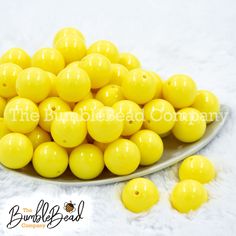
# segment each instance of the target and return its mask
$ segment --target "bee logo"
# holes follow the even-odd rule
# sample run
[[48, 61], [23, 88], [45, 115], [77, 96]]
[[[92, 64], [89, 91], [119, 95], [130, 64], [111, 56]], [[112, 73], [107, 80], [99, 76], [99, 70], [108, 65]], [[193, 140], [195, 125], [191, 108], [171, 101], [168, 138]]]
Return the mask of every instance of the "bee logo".
[[77, 204], [73, 204], [71, 200], [70, 202], [65, 202], [64, 204], [64, 208], [66, 212], [71, 213], [75, 211], [75, 205]]

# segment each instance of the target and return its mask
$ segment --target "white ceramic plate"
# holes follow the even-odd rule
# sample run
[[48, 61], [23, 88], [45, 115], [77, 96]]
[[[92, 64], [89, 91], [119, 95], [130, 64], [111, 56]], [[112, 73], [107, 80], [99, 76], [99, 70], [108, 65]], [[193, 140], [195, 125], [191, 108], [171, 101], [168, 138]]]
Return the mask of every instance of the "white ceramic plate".
[[220, 130], [224, 124], [228, 116], [230, 111], [229, 107], [225, 105], [221, 105], [221, 111], [216, 121], [212, 123], [207, 126], [206, 132], [202, 139], [194, 143], [188, 144], [182, 143], [177, 140], [171, 135], [163, 139], [164, 145], [164, 153], [161, 159], [156, 163], [150, 166], [146, 167], [140, 167], [133, 173], [129, 175], [125, 176], [116, 176], [112, 174], [107, 170], [104, 170], [102, 174], [97, 178], [92, 180], [84, 181], [77, 178], [68, 170], [61, 176], [57, 178], [53, 179], [46, 179], [39, 176], [34, 170], [31, 164], [19, 170], [10, 170], [0, 165], [0, 171], [11, 171], [15, 176], [19, 178], [23, 176], [26, 176], [34, 181], [36, 180], [43, 182], [45, 181], [50, 182], [57, 184], [61, 184], [77, 186], [100, 185], [114, 183], [127, 180], [138, 177], [143, 176], [154, 173], [158, 171], [166, 168], [172, 165], [197, 152], [209, 143], [217, 134]]

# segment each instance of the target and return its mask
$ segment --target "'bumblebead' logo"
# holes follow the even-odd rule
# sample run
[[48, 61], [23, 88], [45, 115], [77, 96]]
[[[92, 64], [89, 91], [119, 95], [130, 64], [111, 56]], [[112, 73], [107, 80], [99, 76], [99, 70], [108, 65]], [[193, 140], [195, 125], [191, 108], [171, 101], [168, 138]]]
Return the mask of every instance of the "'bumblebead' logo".
[[13, 229], [17, 227], [28, 228], [45, 228], [52, 229], [58, 226], [63, 223], [69, 222], [73, 222], [77, 223], [84, 219], [83, 214], [85, 203], [82, 199], [79, 203], [70, 201], [63, 203], [62, 206], [58, 205], [51, 205], [47, 202], [43, 200], [40, 200], [37, 205], [35, 209], [24, 207], [23, 208], [18, 205], [14, 205], [9, 211], [10, 218], [6, 226], [9, 229]]

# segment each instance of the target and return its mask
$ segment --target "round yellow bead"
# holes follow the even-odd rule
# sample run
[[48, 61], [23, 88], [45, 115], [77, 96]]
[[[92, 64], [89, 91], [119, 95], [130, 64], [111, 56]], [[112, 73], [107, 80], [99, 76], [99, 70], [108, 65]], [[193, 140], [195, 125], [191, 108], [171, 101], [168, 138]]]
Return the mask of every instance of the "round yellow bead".
[[124, 95], [126, 98], [135, 102], [138, 104], [144, 104], [152, 100], [154, 96], [156, 91], [155, 80], [152, 75], [146, 71], [142, 69], [134, 69], [129, 72], [127, 78], [122, 81], [122, 87]]
[[128, 69], [126, 67], [120, 64], [112, 64], [111, 69], [112, 67], [112, 73], [111, 77], [110, 84], [116, 84], [121, 86], [122, 85], [122, 81], [127, 78], [129, 70], [128, 72]]
[[154, 98], [159, 99], [157, 98], [162, 98], [162, 96], [163, 82], [160, 76], [154, 72], [148, 72], [154, 77], [156, 86], [156, 92]]
[[95, 53], [93, 53], [88, 55], [81, 60], [80, 67], [85, 70], [88, 74], [91, 81], [91, 87], [94, 89], [100, 88], [109, 83], [112, 73], [111, 66], [111, 62], [105, 56]]
[[132, 70], [138, 68], [142, 67], [141, 66], [141, 64], [137, 57], [136, 58], [133, 54], [129, 53], [120, 53], [119, 65], [120, 64], [121, 64], [125, 66], [128, 70]]
[[73, 112], [61, 112], [54, 120], [52, 123], [51, 128], [51, 134], [55, 142], [61, 146], [64, 147], [70, 148], [75, 147], [82, 143], [86, 137], [87, 132], [86, 123], [77, 113]]
[[88, 120], [87, 124], [88, 130], [88, 132], [93, 139], [99, 142], [106, 143], [112, 142], [113, 141], [119, 138], [123, 130], [123, 120], [118, 118], [117, 114], [113, 108], [105, 106], [93, 112], [93, 118]]
[[191, 179], [198, 181], [201, 183], [207, 183], [214, 179], [216, 174], [215, 171], [215, 169], [211, 161], [209, 160], [205, 157], [201, 155], [194, 155], [185, 159], [180, 166], [179, 171], [179, 176], [180, 180]]
[[208, 195], [206, 190], [202, 184], [197, 181], [193, 180], [184, 180], [178, 183], [177, 183], [172, 192], [170, 198], [171, 203], [174, 208], [178, 211], [182, 213], [187, 213], [190, 211], [197, 210], [203, 203], [207, 202], [208, 198]]
[[4, 117], [3, 116], [6, 104], [7, 103], [5, 99], [1, 97], [0, 98], [0, 117]]
[[31, 59], [27, 52], [20, 48], [11, 48], [2, 55], [1, 59], [1, 63], [11, 63], [15, 64], [19, 66], [23, 69], [25, 69], [31, 66]]
[[220, 105], [217, 97], [216, 96], [216, 95], [209, 91], [205, 90], [199, 90], [197, 93], [196, 97], [193, 104], [192, 105], [193, 108], [195, 108], [201, 112], [205, 116], [207, 124], [215, 120], [220, 110]]
[[2, 164], [8, 168], [13, 169], [19, 169], [24, 167], [30, 162], [33, 155], [33, 147], [30, 141], [25, 135], [17, 133], [9, 133], [0, 139], [0, 151], [1, 155], [0, 156], [0, 160], [1, 164]]
[[53, 48], [43, 48], [41, 49], [40, 49], [36, 52], [35, 53], [32, 58], [32, 65], [33, 67], [37, 67], [49, 72], [56, 74], [58, 74], [65, 66], [64, 58], [63, 57], [61, 53], [57, 50]]
[[34, 149], [36, 149], [40, 144], [51, 141], [51, 139], [50, 134], [39, 127], [36, 127], [31, 133], [27, 134], [27, 135], [30, 140], [32, 144]]
[[159, 201], [159, 192], [157, 188], [153, 182], [148, 179], [144, 178], [137, 178], [129, 181], [124, 187], [121, 195], [122, 201], [125, 207], [129, 210], [135, 213], [138, 213], [147, 211], [152, 207]]
[[74, 149], [70, 155], [69, 162], [70, 169], [75, 176], [81, 179], [93, 179], [100, 175], [103, 170], [104, 166], [103, 154], [101, 150], [97, 147], [95, 145], [89, 144], [83, 144], [78, 147]]
[[4, 120], [4, 118], [0, 117], [0, 139], [6, 135], [6, 134], [10, 133], [10, 130], [8, 129]]
[[18, 65], [10, 63], [0, 64], [0, 96], [6, 98], [11, 98], [17, 95], [16, 90], [16, 81], [19, 75], [22, 70]]
[[137, 145], [140, 151], [141, 155], [141, 159], [140, 164], [143, 165], [150, 165], [156, 163], [161, 157], [163, 153], [163, 144], [162, 140], [159, 135], [154, 132], [150, 130], [141, 130], [134, 134], [130, 139], [133, 142]]
[[119, 139], [109, 144], [104, 153], [104, 159], [106, 167], [114, 174], [119, 175], [127, 175], [133, 173], [138, 167], [139, 166], [141, 157], [140, 152], [136, 144], [127, 139]]
[[57, 97], [50, 97], [41, 102], [38, 108], [39, 108], [39, 112], [40, 116], [39, 124], [41, 128], [48, 132], [50, 132], [51, 126], [52, 121], [61, 113], [59, 112], [64, 112], [71, 111], [71, 109], [69, 105], [61, 99]]
[[123, 130], [122, 135], [127, 136], [131, 135], [135, 133], [139, 130], [141, 129], [143, 122], [143, 112], [141, 108], [135, 103], [131, 101], [127, 100], [121, 100], [123, 101], [116, 102], [113, 106], [113, 107], [118, 115], [119, 115], [124, 122], [124, 126]]
[[176, 122], [174, 127], [172, 130], [172, 132], [177, 139], [183, 142], [189, 143], [190, 142], [194, 142], [198, 140], [204, 135], [206, 128], [206, 122], [204, 116], [197, 110], [193, 108], [184, 108], [180, 110], [179, 110], [176, 115]]
[[167, 133], [173, 128], [175, 123], [176, 115], [175, 111], [172, 105], [168, 102], [162, 99], [155, 99], [148, 103], [144, 106], [144, 127], [153, 131], [160, 135], [163, 135]]
[[170, 102], [174, 107], [179, 109], [182, 108], [187, 107], [192, 105], [196, 96], [197, 92], [197, 88], [195, 82], [189, 76], [185, 75], [178, 74], [171, 77], [163, 84], [163, 95], [164, 99]]
[[45, 99], [49, 94], [51, 89], [51, 82], [49, 77], [47, 73], [44, 71], [38, 68], [31, 67], [22, 71], [19, 75], [16, 81], [16, 89], [17, 93], [20, 97], [27, 98], [31, 100], [36, 103], [38, 103]]
[[67, 168], [68, 164], [68, 155], [65, 149], [53, 142], [45, 142], [47, 143], [40, 144], [36, 149], [34, 153], [32, 161], [35, 171], [40, 175], [46, 178], [55, 178], [59, 176], [64, 173]]
[[113, 63], [117, 63], [119, 60], [119, 53], [117, 48], [112, 42], [105, 40], [101, 40], [97, 41], [90, 46], [87, 51], [87, 54], [96, 53], [97, 53], [101, 54], [105, 56]]
[[8, 102], [5, 109], [4, 114], [4, 119], [8, 129], [12, 131], [12, 132], [25, 133], [23, 134], [28, 133], [34, 130], [38, 124], [39, 120], [39, 111], [37, 106], [33, 102], [28, 99], [22, 98], [14, 98], [14, 99]]

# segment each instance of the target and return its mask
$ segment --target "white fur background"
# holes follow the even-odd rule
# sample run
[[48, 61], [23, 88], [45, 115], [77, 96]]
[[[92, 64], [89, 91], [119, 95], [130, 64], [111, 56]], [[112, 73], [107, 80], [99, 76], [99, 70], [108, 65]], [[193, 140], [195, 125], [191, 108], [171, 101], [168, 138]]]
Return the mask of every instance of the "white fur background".
[[[22, 47], [31, 54], [40, 47], [51, 46], [53, 35], [60, 27], [69, 26], [76, 26], [86, 35], [88, 45], [98, 39], [107, 39], [116, 43], [121, 51], [130, 51], [139, 57], [144, 68], [155, 70], [165, 79], [175, 73], [185, 73], [191, 75], [199, 87], [214, 91], [219, 97], [221, 102], [229, 105], [232, 110], [229, 120], [219, 135], [200, 153], [209, 157], [215, 164], [217, 171], [217, 179], [206, 186], [210, 196], [210, 201], [197, 211], [187, 215], [180, 214], [171, 208], [168, 198], [172, 188], [177, 181], [177, 165], [148, 177], [159, 187], [161, 201], [146, 214], [136, 215], [131, 213], [124, 209], [119, 198], [124, 183], [99, 187], [87, 187], [81, 188], [61, 186], [35, 182], [25, 179], [13, 177], [10, 173], [6, 174], [0, 172], [0, 208], [1, 214], [0, 235], [27, 235], [27, 229], [17, 232], [6, 230], [5, 220], [8, 216], [6, 205], [30, 203], [41, 199], [64, 202], [85, 196], [88, 200], [91, 212], [87, 218], [88, 224], [79, 223], [77, 227], [62, 227], [55, 235], [156, 235], [160, 236], [169, 235], [197, 235], [232, 236], [236, 235], [236, 108], [236, 2], [232, 0], [181, 0], [177, 1], [165, 0], [119, 0], [115, 1], [107, 0], [42, 0], [38, 1], [28, 0], [14, 0], [8, 1], [0, 0], [0, 54], [12, 46]], [[39, 231], [35, 230], [29, 235], [52, 235], [53, 231]]]

